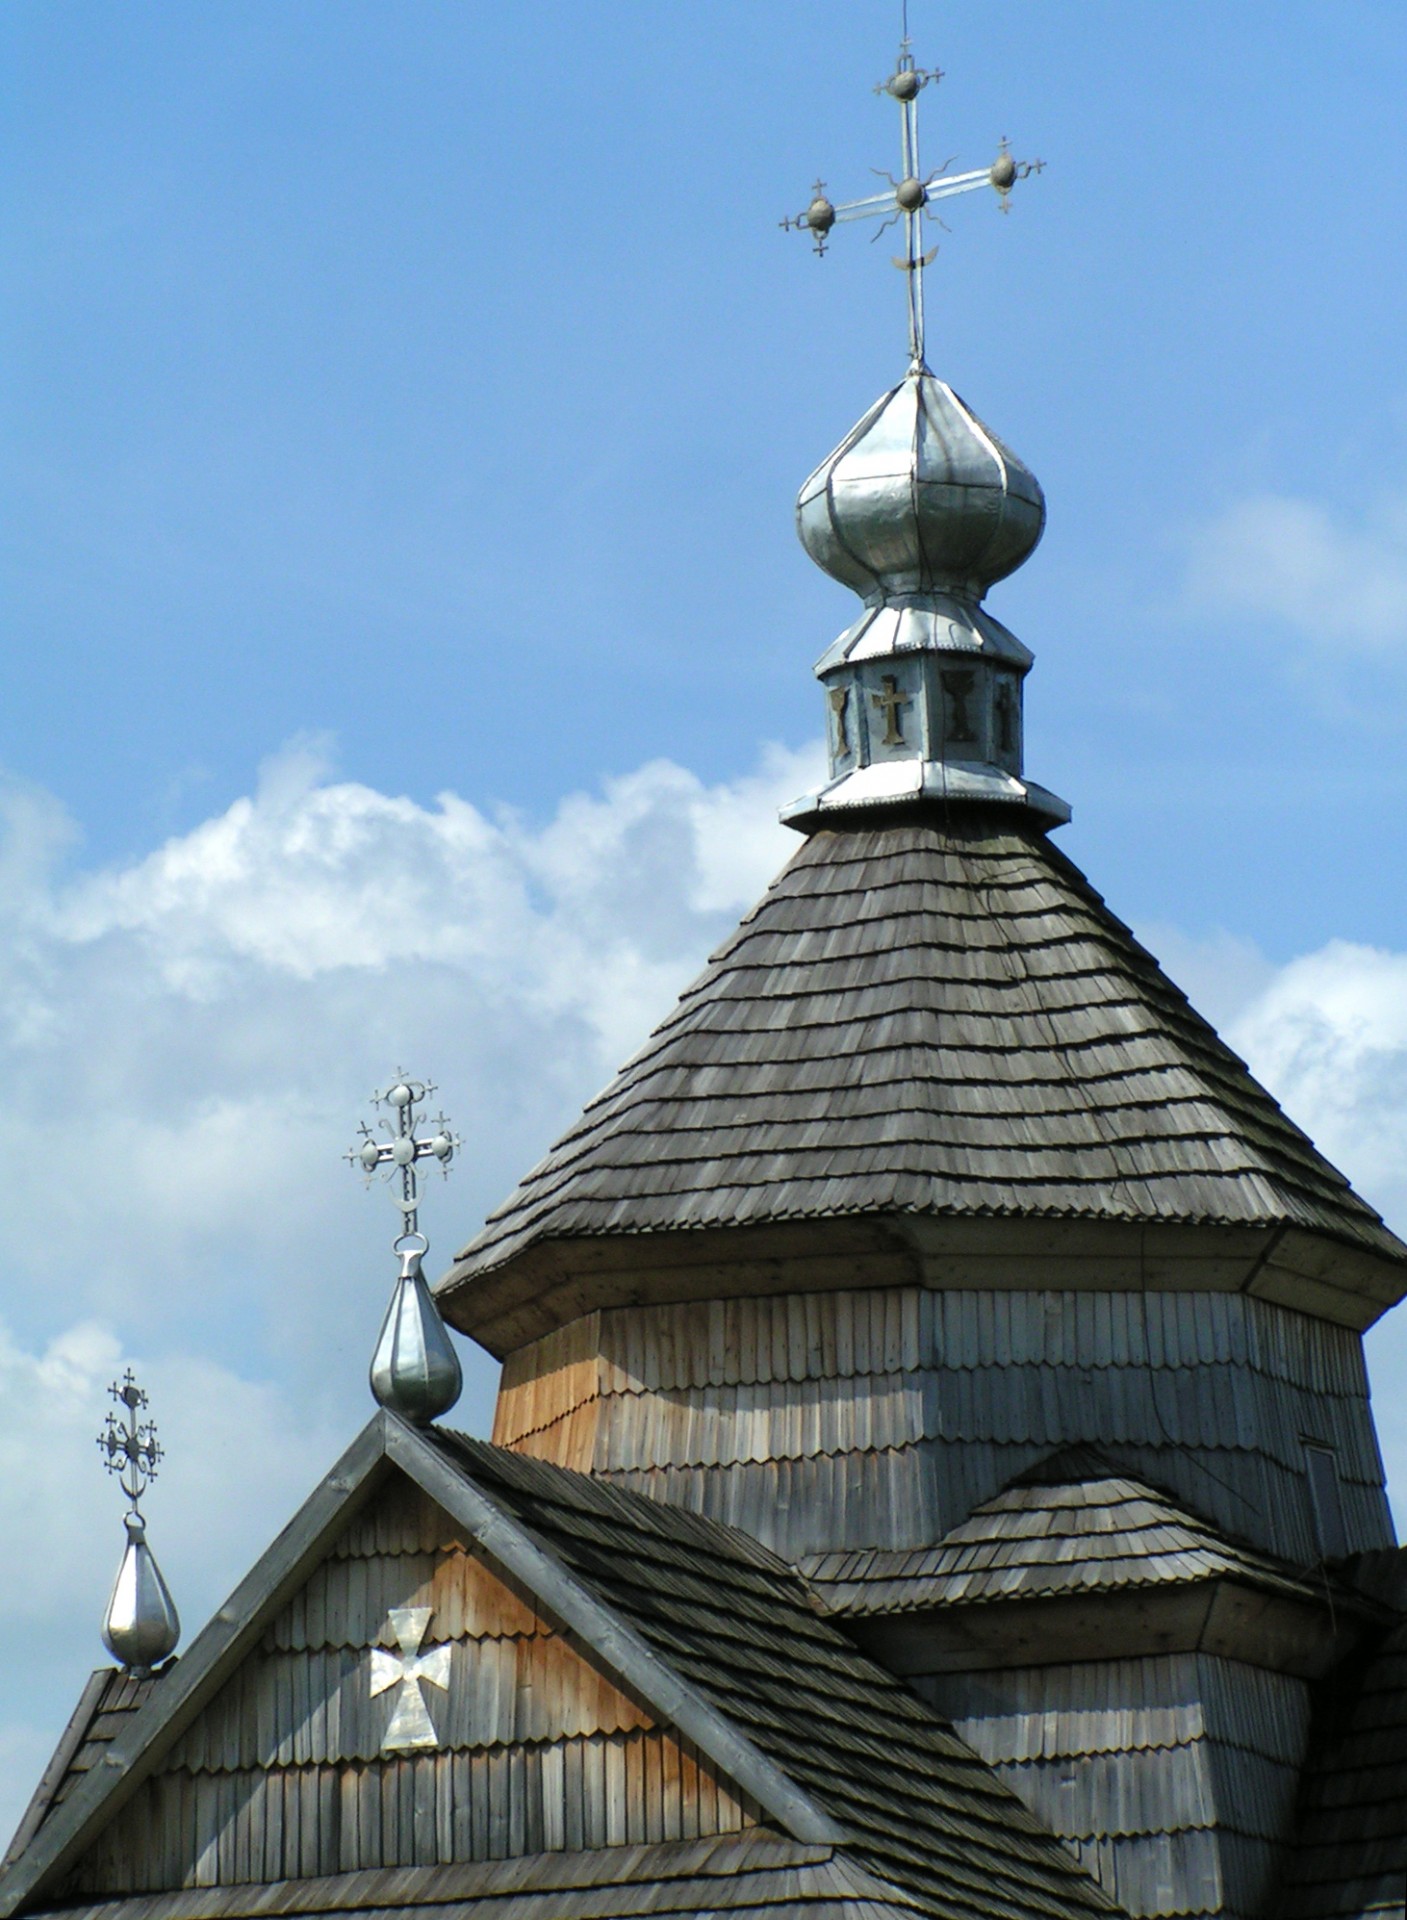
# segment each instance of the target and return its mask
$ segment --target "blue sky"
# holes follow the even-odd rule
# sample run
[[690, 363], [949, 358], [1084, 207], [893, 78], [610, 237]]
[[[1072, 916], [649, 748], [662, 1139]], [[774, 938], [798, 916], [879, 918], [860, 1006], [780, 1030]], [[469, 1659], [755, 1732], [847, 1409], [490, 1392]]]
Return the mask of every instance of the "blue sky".
[[[774, 808], [805, 785], [821, 724], [810, 664], [850, 617], [848, 596], [811, 568], [790, 529], [800, 479], [903, 365], [902, 287], [887, 246], [846, 231], [823, 263], [777, 225], [819, 174], [848, 197], [895, 163], [894, 109], [870, 91], [893, 64], [897, 8], [867, 3], [476, 7], [425, 0], [11, 2], [0, 14], [5, 113], [4, 490], [0, 1047], [5, 1059], [0, 1326], [6, 1536], [31, 1542], [24, 1579], [0, 1573], [0, 1617], [11, 1637], [43, 1627], [53, 1656], [0, 1706], [0, 1825], [16, 1813], [87, 1668], [121, 1528], [90, 1451], [107, 1379], [132, 1357], [150, 1378], [172, 1456], [151, 1500], [153, 1538], [195, 1626], [362, 1418], [365, 1363], [389, 1281], [387, 1209], [339, 1164], [369, 1090], [398, 1061], [438, 1076], [467, 1151], [426, 1215], [438, 1252], [461, 1240], [652, 1022], [787, 853]], [[925, 97], [925, 158], [982, 164], [1001, 135], [1049, 164], [1002, 219], [984, 195], [954, 205], [929, 287], [930, 361], [1041, 476], [1051, 508], [1042, 548], [991, 604], [1038, 654], [1027, 698], [1028, 770], [1076, 806], [1061, 843], [1400, 1231], [1407, 1226], [1407, 759], [1407, 381], [1402, 354], [1407, 24], [1394, 3], [952, 6], [910, 0], [916, 55], [948, 76]], [[1407, 1336], [1373, 1345], [1389, 1462], [1407, 1480], [1398, 1387]], [[466, 1417], [483, 1424], [493, 1372], [471, 1365]]]

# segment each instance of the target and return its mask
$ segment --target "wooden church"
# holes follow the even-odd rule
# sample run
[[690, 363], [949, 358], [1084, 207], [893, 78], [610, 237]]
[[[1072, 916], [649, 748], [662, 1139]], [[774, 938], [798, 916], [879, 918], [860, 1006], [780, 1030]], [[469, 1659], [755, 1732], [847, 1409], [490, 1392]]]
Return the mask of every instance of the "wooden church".
[[[811, 557], [862, 597], [860, 618], [821, 659], [830, 778], [789, 810], [798, 852], [660, 1027], [429, 1291], [410, 1258], [374, 1375], [382, 1407], [236, 1592], [178, 1659], [159, 1638], [93, 1676], [5, 1861], [0, 1913], [82, 1919], [596, 1920], [695, 1915], [757, 1920], [1403, 1919], [1407, 1895], [1407, 1554], [1394, 1545], [1360, 1336], [1407, 1292], [1407, 1250], [1258, 1085], [1050, 839], [1069, 809], [1023, 774], [1021, 697], [1032, 655], [982, 604], [1039, 540], [1045, 508], [1036, 478], [923, 362], [919, 219], [951, 183], [921, 179], [912, 111], [923, 78], [904, 60], [889, 84], [905, 125], [905, 178], [884, 203], [908, 218], [913, 364], [802, 487], [798, 530]], [[453, 1363], [438, 1315], [503, 1361], [492, 1443], [435, 1420]], [[801, 221], [822, 242], [839, 211], [818, 195]], [[1020, 171], [1004, 155], [984, 178], [1003, 194]]]

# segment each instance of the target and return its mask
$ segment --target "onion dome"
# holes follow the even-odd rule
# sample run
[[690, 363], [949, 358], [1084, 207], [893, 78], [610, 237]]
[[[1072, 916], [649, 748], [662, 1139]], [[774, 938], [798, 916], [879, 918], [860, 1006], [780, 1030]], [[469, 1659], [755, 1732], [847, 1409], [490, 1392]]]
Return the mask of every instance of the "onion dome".
[[815, 669], [826, 691], [830, 777], [825, 785], [782, 811], [785, 822], [808, 832], [846, 812], [927, 804], [1000, 806], [1049, 826], [1069, 820], [1069, 805], [1023, 775], [1023, 683], [1034, 656], [980, 605], [987, 588], [1019, 567], [1039, 541], [1045, 522], [1045, 501], [1037, 479], [947, 386], [920, 363], [875, 403], [801, 488], [797, 506], [798, 536], [817, 565], [864, 598], [866, 611], [824, 654]]
[[868, 600], [942, 589], [979, 600], [988, 587], [1020, 566], [1038, 543], [1045, 521], [1045, 500], [1034, 474], [1012, 454], [947, 385], [921, 366], [877, 402], [802, 486], [797, 508], [799, 537], [817, 565]]

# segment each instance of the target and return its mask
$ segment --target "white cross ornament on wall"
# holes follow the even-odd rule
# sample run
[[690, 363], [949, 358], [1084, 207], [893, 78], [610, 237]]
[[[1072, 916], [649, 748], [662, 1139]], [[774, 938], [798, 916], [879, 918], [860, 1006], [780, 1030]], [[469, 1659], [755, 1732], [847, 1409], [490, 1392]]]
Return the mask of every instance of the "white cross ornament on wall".
[[419, 1651], [434, 1609], [426, 1608], [392, 1608], [388, 1616], [390, 1633], [400, 1648], [399, 1655], [377, 1648], [372, 1650], [370, 1693], [373, 1698], [397, 1685], [402, 1688], [381, 1744], [383, 1751], [404, 1751], [439, 1747], [440, 1743], [421, 1691], [422, 1682], [448, 1690], [452, 1648], [446, 1644]]

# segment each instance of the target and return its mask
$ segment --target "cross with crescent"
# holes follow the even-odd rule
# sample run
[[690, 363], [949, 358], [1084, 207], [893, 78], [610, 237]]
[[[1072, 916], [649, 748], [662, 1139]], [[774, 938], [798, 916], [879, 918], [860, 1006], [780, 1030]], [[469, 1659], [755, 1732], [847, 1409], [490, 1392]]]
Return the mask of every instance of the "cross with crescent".
[[133, 1514], [140, 1516], [140, 1502], [150, 1482], [155, 1478], [164, 1453], [158, 1442], [155, 1424], [139, 1420], [139, 1414], [148, 1407], [148, 1396], [137, 1384], [129, 1366], [122, 1381], [109, 1387], [109, 1395], [124, 1410], [120, 1416], [110, 1411], [97, 1443], [103, 1454], [106, 1468], [119, 1479]]
[[387, 1137], [379, 1140], [367, 1125], [360, 1126], [361, 1141], [345, 1157], [365, 1173], [368, 1186], [383, 1167], [388, 1181], [399, 1174], [401, 1190], [399, 1203], [403, 1217], [402, 1237], [420, 1237], [418, 1226], [419, 1183], [417, 1165], [433, 1157], [447, 1177], [451, 1158], [461, 1143], [442, 1113], [431, 1123], [436, 1130], [430, 1135], [417, 1135], [415, 1110], [437, 1090], [433, 1085], [413, 1080], [399, 1070], [390, 1088], [373, 1095], [373, 1105], [390, 1107], [395, 1122], [382, 1118], [379, 1126]]
[[932, 203], [989, 186], [998, 194], [1003, 212], [1009, 211], [1009, 195], [1016, 181], [1043, 169], [1043, 161], [1015, 161], [1003, 137], [997, 158], [987, 167], [948, 174], [941, 169], [925, 176], [919, 159], [918, 96], [926, 86], [943, 78], [938, 70], [924, 71], [915, 66], [906, 34], [894, 73], [874, 90], [889, 95], [899, 105], [901, 125], [901, 178], [885, 174], [890, 186], [885, 192], [837, 204], [828, 198], [822, 181], [815, 182], [812, 200], [803, 211], [780, 222], [785, 230], [807, 230], [813, 237], [817, 254], [825, 254], [828, 236], [835, 224], [878, 218], [882, 223], [875, 237], [902, 220], [906, 238], [905, 254], [893, 263], [907, 274], [909, 341], [912, 368], [924, 368], [923, 271], [936, 258], [936, 247], [925, 254], [922, 249], [923, 221]]

